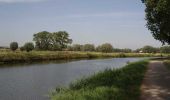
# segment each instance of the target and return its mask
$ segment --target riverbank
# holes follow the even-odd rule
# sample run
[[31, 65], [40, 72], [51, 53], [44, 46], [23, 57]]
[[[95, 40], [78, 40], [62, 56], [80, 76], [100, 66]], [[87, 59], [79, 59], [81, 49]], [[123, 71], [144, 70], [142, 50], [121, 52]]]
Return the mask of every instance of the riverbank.
[[[40, 51], [24, 52], [18, 51], [14, 52], [10, 51], [1, 51], [0, 54], [0, 64], [4, 64], [15, 63], [20, 62], [18, 63], [25, 62], [31, 62], [47, 60], [56, 60], [73, 59], [83, 59], [87, 58], [85, 59], [96, 58], [105, 58], [114, 57], [112, 58], [121, 57], [159, 57], [162, 55], [160, 54], [147, 54], [131, 53], [106, 53], [90, 52], [80, 52], [64, 51]], [[164, 55], [162, 56], [167, 56], [165, 55]]]
[[145, 71], [146, 73], [148, 61], [142, 61], [138, 62], [132, 63], [120, 69], [114, 70], [109, 69], [104, 71], [105, 72], [100, 72], [88, 78], [82, 79], [70, 85], [69, 88], [57, 88], [56, 91], [51, 94], [51, 100], [138, 100], [140, 96], [140, 88], [142, 81], [144, 77]]

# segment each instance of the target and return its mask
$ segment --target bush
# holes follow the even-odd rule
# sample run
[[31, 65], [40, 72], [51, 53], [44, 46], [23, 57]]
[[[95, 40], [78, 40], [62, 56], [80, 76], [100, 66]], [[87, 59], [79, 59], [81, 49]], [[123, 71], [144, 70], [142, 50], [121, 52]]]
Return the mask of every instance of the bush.
[[85, 44], [83, 47], [83, 51], [95, 51], [95, 46], [92, 44]]
[[32, 51], [34, 48], [34, 44], [31, 42], [27, 42], [29, 43], [25, 43], [24, 48], [27, 52]]
[[73, 51], [82, 51], [83, 46], [79, 44], [74, 44], [72, 47]]
[[18, 43], [16, 42], [12, 42], [10, 45], [10, 49], [13, 51], [17, 50], [18, 48]]
[[108, 53], [113, 52], [113, 46], [111, 44], [107, 43], [103, 44], [102, 45], [97, 47], [96, 50], [100, 52]]

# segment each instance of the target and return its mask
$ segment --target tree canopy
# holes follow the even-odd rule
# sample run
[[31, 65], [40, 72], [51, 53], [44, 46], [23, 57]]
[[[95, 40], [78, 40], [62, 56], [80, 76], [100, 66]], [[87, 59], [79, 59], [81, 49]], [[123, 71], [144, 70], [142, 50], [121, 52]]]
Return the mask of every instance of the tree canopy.
[[147, 26], [149, 30], [150, 30], [152, 34], [155, 39], [160, 41], [164, 44], [166, 43], [170, 44], [170, 0], [142, 0], [143, 4], [144, 2], [146, 6], [146, 11], [145, 9], [146, 14]]
[[69, 34], [67, 32], [63, 31], [55, 32], [51, 33], [46, 31], [44, 31], [34, 34], [34, 36], [33, 40], [35, 41], [36, 47], [37, 49], [42, 50], [61, 50], [67, 47], [67, 45], [72, 43], [72, 39], [69, 39]]
[[10, 48], [13, 52], [14, 51], [18, 49], [18, 43], [16, 42], [11, 42], [10, 44]]
[[27, 42], [26, 44], [25, 42], [24, 49], [25, 50], [28, 52], [33, 50], [34, 48], [34, 44], [31, 42]]

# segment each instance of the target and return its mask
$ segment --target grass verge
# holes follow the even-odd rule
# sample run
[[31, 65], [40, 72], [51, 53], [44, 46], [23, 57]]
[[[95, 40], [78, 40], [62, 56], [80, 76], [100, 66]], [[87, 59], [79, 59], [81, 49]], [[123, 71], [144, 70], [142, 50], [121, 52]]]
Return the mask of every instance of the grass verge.
[[69, 88], [57, 88], [56, 91], [50, 94], [51, 100], [138, 100], [138, 99], [140, 95], [140, 86], [147, 68], [148, 61], [142, 61], [138, 62], [132, 63], [120, 69], [108, 69], [102, 72], [100, 72], [90, 77], [84, 79], [78, 80], [78, 81], [71, 84], [70, 84]]

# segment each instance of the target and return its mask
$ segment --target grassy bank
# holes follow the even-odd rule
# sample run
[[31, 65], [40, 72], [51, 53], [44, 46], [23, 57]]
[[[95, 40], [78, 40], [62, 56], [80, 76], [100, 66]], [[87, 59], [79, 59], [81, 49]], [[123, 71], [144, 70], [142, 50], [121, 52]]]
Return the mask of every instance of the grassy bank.
[[58, 51], [34, 51], [27, 53], [29, 52], [24, 52], [18, 51], [14, 52], [10, 51], [1, 51], [0, 54], [0, 64], [16, 62], [22, 62], [37, 61], [48, 60], [69, 59], [73, 59], [90, 58], [98, 58], [115, 57], [157, 57], [161, 55], [159, 54], [147, 54], [131, 53], [105, 53], [89, 52], [80, 52]]
[[140, 86], [144, 76], [144, 74], [146, 70], [147, 61], [142, 61], [140, 62], [132, 63], [120, 69], [114, 70], [108, 69], [110, 70], [105, 70], [104, 72], [100, 72], [88, 78], [82, 79], [70, 85], [69, 88], [57, 88], [55, 92], [51, 94], [51, 100], [138, 100], [138, 99], [140, 95]]
[[18, 51], [14, 52], [10, 51], [2, 51], [4, 52], [0, 52], [0, 60], [1, 62], [10, 61], [19, 61], [17, 60], [21, 61], [24, 60], [22, 61], [33, 60], [46, 60], [65, 59], [69, 59], [86, 58], [94, 58], [111, 57], [147, 57], [156, 56], [160, 56], [160, 54], [147, 54], [131, 53], [106, 53], [90, 52], [80, 52], [58, 51], [34, 51], [27, 53], [29, 52], [22, 52]]

